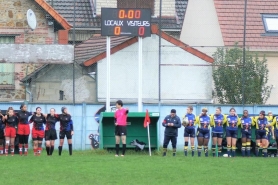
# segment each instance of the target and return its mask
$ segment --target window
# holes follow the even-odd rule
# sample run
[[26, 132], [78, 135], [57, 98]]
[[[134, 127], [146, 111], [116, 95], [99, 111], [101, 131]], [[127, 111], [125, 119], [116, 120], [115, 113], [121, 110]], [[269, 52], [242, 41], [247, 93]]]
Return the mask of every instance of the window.
[[262, 14], [262, 17], [265, 30], [265, 33], [272, 34], [278, 34], [278, 14]]
[[[0, 88], [6, 87], [6, 88], [10, 87], [10, 88], [14, 87], [14, 64], [8, 63], [0, 63]], [[0, 34], [0, 44], [13, 44], [15, 41], [15, 37], [13, 36], [1, 36]]]
[[150, 8], [152, 11], [152, 16], [154, 13], [154, 0], [117, 0], [117, 8]]

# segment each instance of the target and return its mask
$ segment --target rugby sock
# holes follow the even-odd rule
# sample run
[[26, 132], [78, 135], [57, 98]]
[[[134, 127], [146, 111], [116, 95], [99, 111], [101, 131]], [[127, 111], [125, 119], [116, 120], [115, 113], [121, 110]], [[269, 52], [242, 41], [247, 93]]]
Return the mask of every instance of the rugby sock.
[[246, 152], [248, 157], [250, 157], [251, 143], [252, 142], [247, 142], [246, 145]]
[[255, 153], [258, 158], [259, 155], [259, 151], [260, 143], [258, 143], [255, 149]]
[[37, 155], [39, 155], [40, 157], [42, 150], [42, 143], [38, 143]]
[[163, 148], [163, 156], [166, 156], [167, 148]]
[[69, 155], [72, 155], [72, 144], [69, 144]]
[[54, 146], [51, 146], [50, 151], [50, 155], [52, 155], [54, 150]]
[[248, 143], [242, 143], [242, 149], [241, 147], [242, 157], [245, 157], [246, 149], [246, 144]]
[[38, 155], [37, 154], [37, 149], [33, 149], [34, 156]]
[[195, 146], [191, 146], [192, 158], [194, 156], [195, 148]]
[[14, 155], [14, 145], [11, 145], [10, 147], [10, 151], [12, 156]]
[[50, 155], [50, 147], [46, 146], [47, 155]]
[[123, 155], [125, 155], [126, 148], [126, 144], [123, 144], [122, 156]]
[[22, 149], [22, 144], [19, 144], [19, 154], [22, 155], [22, 151], [23, 147]]
[[0, 155], [3, 155], [3, 151], [4, 153], [3, 148], [4, 150], [2, 143], [0, 146]]
[[5, 154], [8, 155], [9, 151], [9, 145], [5, 145]]
[[184, 145], [184, 155], [187, 156], [188, 144], [188, 142], [185, 142]]
[[27, 156], [28, 154], [28, 144], [24, 144], [24, 155]]
[[204, 146], [204, 149], [205, 157], [208, 157], [208, 146]]
[[234, 146], [232, 146], [232, 157], [236, 157], [235, 156], [236, 147]]
[[222, 155], [222, 146], [220, 145], [218, 145], [218, 157], [221, 157]]
[[268, 157], [267, 150], [267, 148], [263, 148], [263, 153], [264, 157]]
[[58, 147], [59, 153], [58, 151], [59, 155], [60, 156], [61, 156], [62, 150], [62, 146], [60, 146]]
[[119, 155], [119, 144], [116, 144], [116, 155]]
[[176, 156], [176, 148], [173, 148], [173, 156]]
[[202, 147], [203, 146], [198, 146], [197, 149], [198, 153], [198, 157], [201, 157]]
[[213, 157], [215, 157], [216, 145], [212, 145], [212, 151]]
[[229, 158], [231, 155], [231, 146], [227, 145], [227, 152]]

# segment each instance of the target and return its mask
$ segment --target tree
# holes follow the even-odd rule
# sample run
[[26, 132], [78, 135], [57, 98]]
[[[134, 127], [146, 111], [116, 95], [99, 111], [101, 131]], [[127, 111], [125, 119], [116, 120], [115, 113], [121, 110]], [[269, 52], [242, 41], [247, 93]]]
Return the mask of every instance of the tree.
[[246, 49], [245, 65], [243, 66], [243, 53], [242, 49], [235, 45], [235, 47], [230, 49], [218, 48], [217, 51], [213, 54], [214, 60], [213, 71], [214, 87], [213, 96], [222, 104], [242, 104], [244, 96], [244, 104], [264, 104], [269, 97], [273, 86], [267, 85], [268, 79], [268, 75], [267, 60], [264, 55], [263, 59], [259, 59], [258, 54], [255, 55], [255, 57]]

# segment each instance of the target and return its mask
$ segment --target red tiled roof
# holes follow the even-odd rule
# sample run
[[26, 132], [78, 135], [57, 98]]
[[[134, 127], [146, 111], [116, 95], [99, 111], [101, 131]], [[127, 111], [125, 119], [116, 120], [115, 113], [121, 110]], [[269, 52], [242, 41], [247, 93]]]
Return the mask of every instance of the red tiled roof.
[[[162, 31], [161, 33], [161, 37], [171, 43], [192, 54], [210, 63], [214, 63], [214, 59], [207, 55], [185, 44], [178, 39], [175, 38]], [[137, 37], [133, 37], [120, 43], [117, 45], [111, 47], [111, 54], [115, 53], [137, 42], [138, 40], [138, 38]], [[106, 49], [107, 48], [103, 47], [103, 52], [102, 52], [87, 60], [83, 63], [85, 66], [89, 66], [105, 58], [106, 56]], [[159, 34], [159, 30], [157, 25], [152, 25], [152, 34]], [[103, 43], [99, 43], [100, 45], [104, 45], [105, 42], [101, 42]], [[80, 44], [80, 45], [76, 47], [82, 47], [82, 44]], [[94, 39], [96, 38], [92, 37], [92, 41], [94, 41]]]
[[[263, 13], [268, 14], [278, 14], [278, 0], [248, 0], [247, 3], [247, 8], [246, 31], [246, 47], [249, 47], [250, 49], [263, 50], [272, 50], [278, 47], [278, 36], [269, 36], [263, 35], [265, 32], [261, 14]], [[244, 0], [214, 0], [214, 2], [221, 30], [224, 43], [225, 46], [233, 46], [237, 41], [239, 46], [243, 46], [244, 21]]]
[[48, 13], [66, 30], [69, 30], [72, 26], [56, 11], [46, 2], [44, 1], [46, 0], [35, 0], [35, 2], [36, 2]]

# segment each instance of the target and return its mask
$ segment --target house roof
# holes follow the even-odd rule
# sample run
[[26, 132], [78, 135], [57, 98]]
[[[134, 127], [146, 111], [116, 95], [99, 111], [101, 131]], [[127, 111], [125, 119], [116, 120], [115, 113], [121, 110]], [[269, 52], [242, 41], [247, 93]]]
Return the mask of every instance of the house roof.
[[[253, 0], [251, 1], [247, 1], [247, 8], [246, 31], [246, 46], [253, 50], [253, 49], [258, 50], [277, 50], [278, 46], [278, 37], [276, 36], [263, 35], [265, 32], [261, 13], [270, 14], [278, 14], [278, 0], [263, 0], [265, 1], [257, 0]], [[237, 41], [239, 46], [243, 45], [244, 19], [244, 0], [214, 0], [216, 10], [225, 47], [226, 46], [233, 46]]]
[[44, 1], [46, 0], [36, 0], [34, 1], [38, 3], [36, 4], [38, 4], [48, 13], [62, 26], [65, 30], [69, 30], [72, 26], [68, 23], [66, 19], [60, 15], [57, 11], [54, 10], [52, 6], [51, 6], [46, 2]]
[[[103, 37], [98, 34], [96, 35], [95, 35], [89, 39], [75, 46], [75, 60], [78, 64], [82, 64], [83, 62], [88, 60], [106, 51], [106, 37]], [[130, 37], [110, 37], [110, 43], [112, 48], [131, 39]]]
[[[75, 10], [76, 10], [75, 25], [78, 28], [100, 28], [101, 26], [101, 21], [100, 14], [93, 18], [93, 14], [90, 2], [92, 0], [77, 0]], [[175, 0], [175, 4], [176, 16], [163, 16], [162, 14], [162, 19], [161, 21], [162, 25], [162, 29], [180, 29], [183, 27], [182, 26], [188, 1], [189, 0]], [[46, 0], [50, 6], [54, 8], [60, 15], [72, 25], [73, 25], [74, 19], [74, 0]], [[159, 17], [155, 17], [157, 18], [152, 18], [152, 23], [158, 23], [159, 21]], [[43, 0], [35, 0], [38, 1], [45, 1]]]
[[26, 76], [22, 79], [19, 81], [24, 82], [29, 82], [29, 80], [37, 76], [39, 72], [43, 71], [47, 71], [47, 69], [49, 66], [49, 64], [44, 64], [40, 66], [35, 70], [31, 73]]
[[[76, 47], [76, 56], [81, 56], [81, 55], [85, 56], [88, 55], [92, 56], [89, 59], [85, 60], [83, 64], [86, 66], [88, 66], [92, 65], [105, 58], [106, 58], [106, 43], [104, 42], [105, 38], [106, 37], [96, 37], [98, 38], [93, 37], [92, 38]], [[213, 63], [213, 58], [191, 47], [186, 44], [162, 31], [161, 33], [161, 37], [169, 42], [194, 55], [210, 63]], [[124, 38], [118, 37], [118, 42], [116, 45], [114, 39], [113, 47], [111, 44], [111, 54], [115, 53], [137, 42], [138, 38], [136, 37], [130, 38], [122, 37]], [[157, 25], [152, 25], [152, 34], [156, 34], [159, 35], [159, 30]], [[94, 52], [92, 48], [102, 48], [97, 51], [99, 52]], [[88, 49], [84, 49], [85, 46]], [[84, 48], [82, 49], [77, 49], [79, 48]], [[79, 54], [79, 52], [81, 53], [83, 54]], [[102, 40], [102, 42], [99, 41]], [[117, 38], [112, 38], [115, 39]]]

